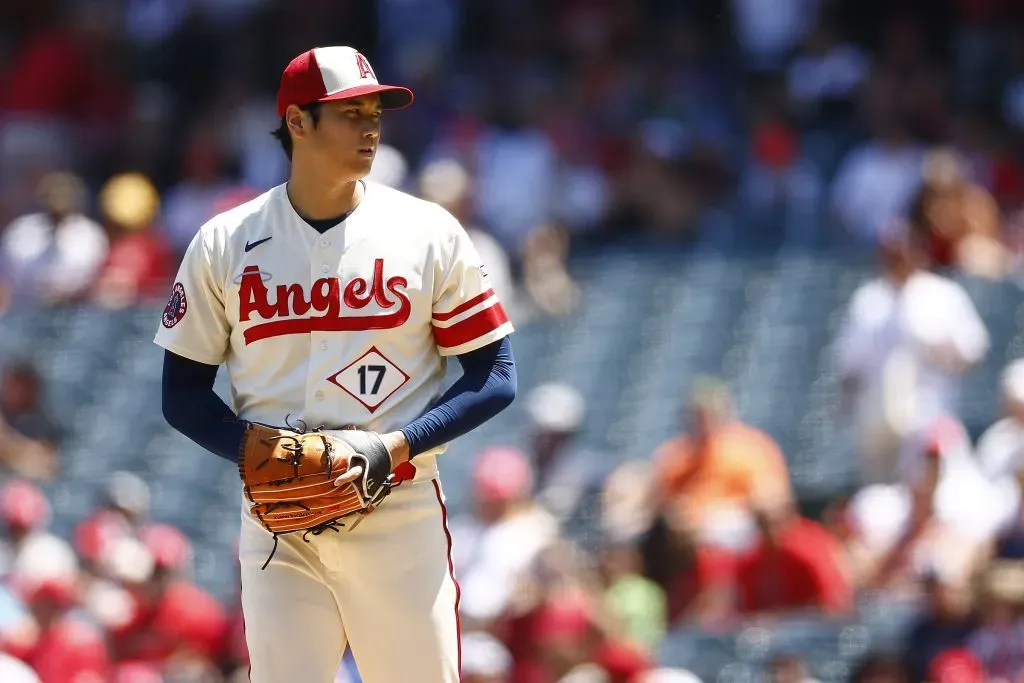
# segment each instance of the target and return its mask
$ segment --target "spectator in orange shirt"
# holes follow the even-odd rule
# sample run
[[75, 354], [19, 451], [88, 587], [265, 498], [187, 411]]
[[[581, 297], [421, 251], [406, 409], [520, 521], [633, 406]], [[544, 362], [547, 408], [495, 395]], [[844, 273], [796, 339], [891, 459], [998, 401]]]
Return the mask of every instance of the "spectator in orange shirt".
[[741, 527], [746, 526], [746, 512], [756, 506], [785, 506], [793, 500], [785, 458], [770, 436], [741, 422], [733, 412], [732, 398], [727, 388], [716, 380], [701, 380], [695, 390], [690, 408], [691, 432], [671, 439], [660, 446], [654, 454], [656, 496], [669, 514], [675, 509], [681, 514], [696, 516], [689, 522], [702, 532], [728, 519], [730, 515], [739, 515]]
[[761, 537], [757, 546], [739, 561], [737, 572], [737, 608], [742, 613], [781, 613], [804, 610], [819, 610], [831, 614], [844, 613], [852, 607], [853, 589], [841, 560], [842, 548], [822, 525], [800, 516], [789, 506], [758, 510], [755, 514]]

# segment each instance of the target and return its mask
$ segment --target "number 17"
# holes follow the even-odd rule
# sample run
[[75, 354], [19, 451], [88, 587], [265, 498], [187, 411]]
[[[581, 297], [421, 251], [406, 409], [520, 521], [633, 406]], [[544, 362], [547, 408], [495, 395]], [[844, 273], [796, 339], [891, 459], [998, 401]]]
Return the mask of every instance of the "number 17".
[[[365, 395], [369, 393], [373, 395], [377, 394], [382, 382], [384, 376], [386, 372], [386, 366], [382, 365], [363, 365], [358, 368], [358, 372], [360, 380], [360, 394]], [[366, 377], [368, 371], [376, 373], [372, 388], [368, 393], [367, 391], [367, 381]]]

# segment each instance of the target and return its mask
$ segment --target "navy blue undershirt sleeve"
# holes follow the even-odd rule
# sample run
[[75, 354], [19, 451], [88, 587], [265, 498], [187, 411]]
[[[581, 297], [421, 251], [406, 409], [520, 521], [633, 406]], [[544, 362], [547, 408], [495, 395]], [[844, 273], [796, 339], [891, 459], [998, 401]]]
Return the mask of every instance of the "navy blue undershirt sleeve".
[[410, 455], [414, 456], [444, 444], [471, 431], [496, 415], [512, 403], [517, 392], [517, 376], [510, 339], [506, 337], [477, 350], [457, 356], [464, 373], [435, 403], [427, 412], [402, 429], [410, 446]]
[[[428, 411], [402, 429], [409, 443], [411, 457], [451, 441], [476, 428], [502, 411], [514, 400], [517, 388], [516, 370], [510, 341], [507, 337], [474, 351], [457, 356], [464, 373], [435, 403]], [[196, 443], [231, 463], [236, 463], [245, 426], [213, 390], [218, 367], [202, 363], [165, 351], [162, 384], [162, 407], [164, 416], [169, 425]]]
[[162, 383], [162, 412], [168, 424], [199, 445], [232, 463], [237, 463], [245, 426], [215, 392], [214, 387], [218, 366], [201, 363], [165, 350]]

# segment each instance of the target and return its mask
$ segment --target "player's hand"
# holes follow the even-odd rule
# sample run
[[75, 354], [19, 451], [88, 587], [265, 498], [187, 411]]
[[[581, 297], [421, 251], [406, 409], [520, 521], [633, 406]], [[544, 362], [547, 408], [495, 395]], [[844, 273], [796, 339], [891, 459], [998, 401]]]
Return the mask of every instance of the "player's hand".
[[410, 459], [410, 446], [407, 439], [402, 431], [397, 431], [382, 435], [382, 439], [389, 452], [391, 459], [392, 470]]
[[[369, 463], [370, 476], [374, 478], [379, 477], [383, 480], [396, 466], [396, 452], [404, 449], [400, 447], [404, 444], [405, 459], [408, 459], [408, 445], [402, 433], [398, 432], [382, 435], [373, 432], [361, 430], [353, 425], [348, 425], [339, 430], [327, 430], [330, 435], [345, 441], [355, 449], [357, 453], [370, 458]], [[363, 476], [367, 461], [358, 457], [354, 466], [351, 461], [335, 463], [340, 468], [344, 468], [345, 472], [334, 480], [335, 487], [343, 487], [351, 484], [362, 485], [360, 481]], [[395, 433], [401, 437], [400, 443], [395, 437]], [[377, 473], [373, 475], [374, 469], [380, 469]]]
[[[409, 460], [409, 445], [403, 433], [399, 431], [392, 434], [382, 435], [382, 438], [389, 451], [391, 458], [392, 470], [399, 465]], [[349, 469], [335, 480], [335, 486], [341, 487], [350, 483], [356, 480], [362, 475], [363, 469], [361, 466], [357, 465]]]
[[347, 485], [355, 481], [362, 475], [363, 469], [361, 465], [356, 465], [356, 466], [348, 468], [346, 472], [334, 480], [335, 486], [339, 487]]

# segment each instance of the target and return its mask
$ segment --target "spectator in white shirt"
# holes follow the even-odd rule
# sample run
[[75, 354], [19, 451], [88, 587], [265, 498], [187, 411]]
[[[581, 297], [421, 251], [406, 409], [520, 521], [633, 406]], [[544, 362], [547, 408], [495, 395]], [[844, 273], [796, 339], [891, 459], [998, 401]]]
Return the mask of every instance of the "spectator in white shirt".
[[893, 483], [906, 480], [917, 451], [925, 440], [922, 435], [944, 416], [955, 415], [959, 376], [983, 359], [989, 350], [989, 335], [968, 294], [957, 282], [928, 271], [928, 259], [920, 234], [898, 224], [883, 238], [881, 246], [882, 275], [862, 284], [852, 296], [837, 341], [837, 359], [846, 408], [853, 410], [851, 417], [862, 461], [863, 474], [868, 483]]
[[82, 213], [86, 200], [84, 184], [78, 177], [67, 173], [52, 173], [40, 180], [38, 195], [44, 210], [15, 218], [0, 235], [0, 286], [6, 290], [4, 298], [12, 309], [73, 302], [87, 293], [107, 255], [109, 240], [102, 227]]
[[681, 669], [658, 668], [650, 670], [641, 674], [637, 683], [701, 683], [699, 678], [694, 674], [688, 671]]
[[478, 141], [473, 162], [476, 176], [475, 191], [476, 210], [493, 235], [514, 259], [518, 259], [525, 248], [527, 238], [536, 227], [550, 221], [555, 204], [558, 174], [558, 155], [552, 140], [531, 118], [524, 102], [514, 101], [497, 106], [499, 114]]
[[558, 524], [552, 516], [530, 499], [533, 480], [533, 472], [526, 455], [515, 449], [507, 447], [493, 447], [485, 450], [476, 457], [473, 474], [475, 508], [472, 515], [459, 516], [452, 520], [451, 529], [454, 550], [453, 561], [461, 586], [461, 612], [465, 628], [484, 628], [514, 607], [518, 589], [522, 588], [541, 553], [554, 544], [558, 537]]
[[850, 151], [841, 162], [833, 182], [831, 203], [833, 212], [844, 230], [857, 241], [870, 245], [875, 244], [891, 222], [906, 212], [914, 195], [922, 183], [923, 150], [912, 137], [896, 104], [902, 85], [895, 76], [883, 72], [875, 75], [867, 90], [867, 104], [874, 131], [873, 139]]
[[1001, 381], [1001, 393], [1004, 416], [988, 428], [979, 439], [977, 447], [977, 455], [980, 466], [987, 477], [993, 481], [1013, 480], [1017, 486], [1024, 486], [1024, 358], [1019, 358], [1007, 365], [1002, 374]]
[[506, 647], [498, 640], [489, 634], [481, 632], [471, 632], [464, 635], [462, 641], [462, 677], [463, 683], [506, 683], [509, 679], [513, 666], [512, 658]]
[[8, 683], [40, 683], [40, 679], [28, 665], [9, 655], [0, 653], [0, 679]]
[[48, 530], [52, 517], [51, 508], [41, 489], [26, 481], [14, 479], [7, 482], [0, 492], [0, 518], [9, 541], [0, 546], [0, 573], [4, 578], [5, 583], [22, 594], [48, 579], [67, 579], [77, 574], [79, 563], [72, 547], [67, 541]]
[[953, 418], [939, 420], [921, 439], [912, 461], [908, 458], [906, 480], [868, 485], [853, 497], [848, 513], [857, 537], [859, 574], [865, 585], [893, 590], [916, 590], [916, 578], [926, 567], [939, 566], [945, 571], [969, 572], [978, 561], [987, 543], [1012, 520], [1016, 507], [1016, 497], [1009, 491], [986, 480], [979, 471], [972, 453], [970, 440], [962, 425]]

